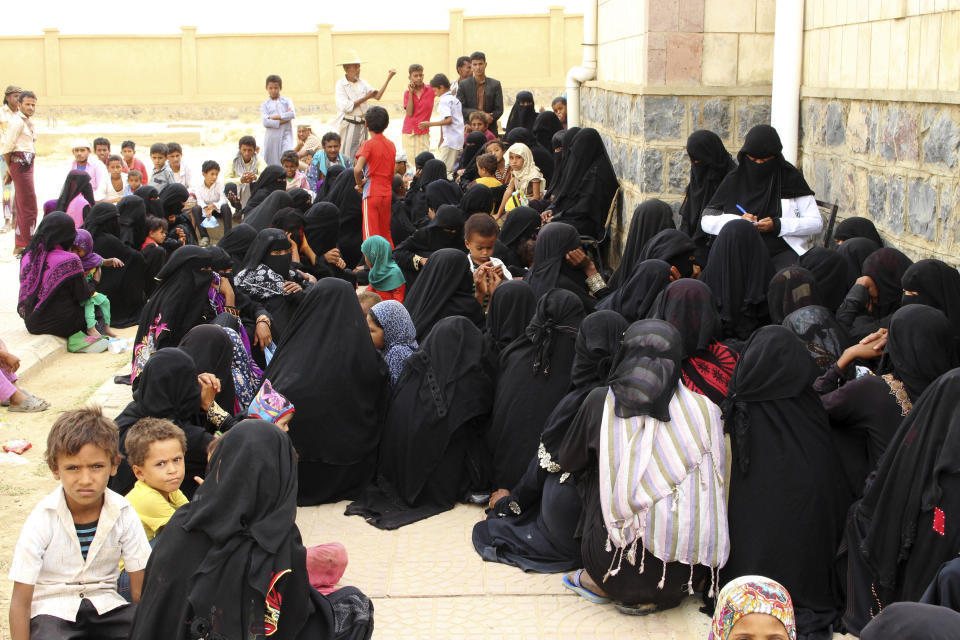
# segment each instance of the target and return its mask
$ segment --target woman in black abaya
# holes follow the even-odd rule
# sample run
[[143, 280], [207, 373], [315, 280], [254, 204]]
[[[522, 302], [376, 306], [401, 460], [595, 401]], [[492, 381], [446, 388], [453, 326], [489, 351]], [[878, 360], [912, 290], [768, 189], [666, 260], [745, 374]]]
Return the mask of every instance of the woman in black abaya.
[[837, 321], [833, 312], [823, 306], [807, 306], [792, 312], [784, 318], [782, 325], [787, 328], [807, 346], [808, 353], [821, 373], [826, 372], [839, 358], [845, 349], [850, 346], [851, 340], [845, 329]]
[[[205, 324], [192, 328], [178, 345], [180, 349], [190, 355], [199, 371], [214, 374], [220, 380], [220, 390], [214, 399], [221, 409], [231, 415], [239, 412], [235, 406], [236, 396], [232, 374], [233, 344], [222, 326], [215, 324]], [[220, 431], [226, 431], [230, 428], [220, 424]]]
[[696, 131], [688, 137], [686, 147], [690, 162], [690, 178], [680, 210], [680, 230], [689, 236], [695, 243], [698, 264], [705, 265], [708, 257], [710, 236], [703, 230], [700, 223], [703, 212], [707, 207], [725, 176], [737, 166], [718, 135], [711, 131], [703, 129]]
[[376, 483], [367, 489], [361, 498], [347, 507], [346, 515], [363, 515], [368, 523], [382, 529], [395, 529], [449, 510], [462, 496], [479, 487], [470, 451], [482, 450], [481, 428], [486, 424], [493, 398], [493, 373], [487, 365], [481, 332], [463, 317], [450, 317], [439, 321], [418, 350], [406, 360], [403, 371], [394, 390], [385, 422]]
[[[311, 207], [304, 216], [303, 225], [303, 234], [313, 254], [313, 265], [305, 265], [305, 269], [319, 279], [328, 276], [334, 276], [354, 284], [356, 280], [355, 274], [345, 268], [346, 264], [342, 259], [338, 246], [338, 240], [340, 224], [340, 213], [336, 206], [329, 202], [318, 202]], [[301, 262], [305, 259], [301, 255]]]
[[866, 238], [876, 243], [878, 249], [884, 246], [882, 239], [872, 221], [866, 218], [855, 216], [842, 220], [836, 227], [833, 237], [840, 245], [854, 238]]
[[493, 210], [494, 202], [494, 197], [492, 191], [484, 185], [480, 184], [475, 184], [465, 192], [459, 202], [459, 208], [463, 211], [466, 218], [475, 213], [486, 213], [490, 214]]
[[552, 110], [548, 110], [538, 113], [533, 123], [531, 130], [539, 145], [550, 152], [554, 152], [555, 146], [553, 143], [553, 136], [564, 130], [563, 125]]
[[263, 202], [272, 193], [279, 190], [285, 190], [285, 170], [282, 166], [276, 165], [269, 165], [260, 172], [257, 180], [251, 184], [251, 196], [242, 210], [244, 218]]
[[140, 251], [147, 236], [146, 211], [146, 203], [141, 198], [134, 196], [124, 196], [116, 205], [119, 214], [121, 231], [119, 239], [135, 250]]
[[625, 282], [623, 286], [597, 304], [596, 309], [608, 309], [616, 312], [630, 322], [646, 318], [657, 297], [671, 281], [670, 265], [662, 260], [645, 260], [637, 265], [633, 273]]
[[858, 340], [888, 325], [890, 315], [899, 308], [903, 296], [902, 277], [906, 271], [913, 263], [908, 257], [896, 249], [885, 247], [874, 252], [863, 262], [863, 274], [850, 289], [837, 312], [837, 319], [847, 330], [853, 339]]
[[533, 94], [529, 91], [521, 91], [517, 93], [514, 105], [511, 109], [505, 131], [507, 135], [512, 130], [519, 127], [528, 129], [532, 129], [537, 114], [534, 102]]
[[847, 291], [862, 274], [863, 264], [870, 255], [881, 248], [881, 246], [868, 238], [852, 238], [837, 247], [836, 251], [845, 261], [847, 268]]
[[290, 208], [294, 206], [293, 200], [291, 196], [287, 191], [277, 190], [264, 197], [266, 198], [255, 208], [247, 208], [243, 220], [244, 223], [249, 225], [259, 232], [264, 229], [270, 227], [276, 213], [285, 208]]
[[528, 268], [532, 265], [536, 238], [542, 222], [540, 214], [530, 207], [516, 207], [508, 213], [495, 244], [494, 256], [503, 261], [514, 278], [525, 277]]
[[458, 315], [465, 317], [480, 329], [484, 325], [484, 313], [474, 293], [473, 277], [466, 257], [461, 250], [447, 248], [434, 252], [430, 257], [421, 275], [406, 296], [404, 303], [417, 330], [417, 341], [423, 341], [437, 322], [445, 317]]
[[271, 422], [245, 419], [219, 441], [208, 464], [209, 473], [194, 502], [180, 507], [165, 527], [147, 566], [142, 597], [130, 636], [146, 640], [191, 640], [195, 638], [274, 638], [278, 640], [369, 640], [373, 629], [373, 605], [367, 597], [354, 587], [344, 587], [325, 597], [311, 586], [303, 544], [296, 522], [297, 454], [289, 438]]
[[618, 289], [633, 273], [636, 266], [641, 262], [640, 255], [650, 239], [663, 230], [675, 228], [673, 220], [672, 210], [668, 204], [658, 199], [652, 198], [637, 205], [632, 216], [626, 243], [617, 268], [611, 277], [608, 286], [614, 290]]
[[853, 506], [846, 533], [848, 546], [847, 605], [844, 621], [849, 632], [856, 634], [882, 609], [894, 602], [919, 600], [943, 563], [956, 557], [960, 542], [960, 528], [950, 524], [960, 510], [960, 416], [956, 409], [956, 400], [960, 395], [960, 370], [954, 369], [942, 375], [929, 386], [897, 430], [861, 500]]
[[153, 186], [145, 185], [138, 188], [133, 194], [144, 201], [146, 209], [147, 215], [156, 217], [161, 219], [165, 218], [162, 203], [159, 196], [159, 191]]
[[422, 259], [429, 259], [433, 253], [442, 249], [456, 249], [462, 252], [466, 251], [463, 240], [464, 216], [460, 209], [452, 205], [446, 205], [439, 208], [434, 219], [394, 248], [394, 259], [403, 272], [407, 283], [407, 289], [411, 289], [425, 265]]
[[519, 481], [537, 450], [537, 444], [547, 418], [569, 389], [577, 332], [585, 314], [582, 303], [569, 291], [554, 289], [539, 299], [536, 312], [524, 334], [501, 352], [491, 427], [487, 434], [487, 444], [493, 458], [494, 486], [499, 489], [509, 490]]
[[119, 213], [116, 206], [110, 203], [102, 202], [94, 205], [87, 218], [83, 228], [89, 231], [94, 240], [94, 251], [104, 258], [119, 258], [123, 263], [123, 267], [102, 269], [100, 281], [96, 289], [110, 299], [111, 327], [122, 328], [132, 326], [138, 323], [145, 299], [145, 287], [146, 267], [143, 254], [120, 240], [121, 230]]
[[173, 238], [178, 240], [176, 231], [179, 229], [183, 232], [185, 245], [197, 245], [198, 241], [190, 212], [183, 209], [184, 204], [190, 197], [189, 193], [184, 185], [177, 183], [171, 183], [164, 186], [160, 194], [160, 200], [163, 208], [164, 216], [168, 224], [168, 238]]
[[457, 180], [457, 184], [464, 190], [475, 180], [479, 177], [476, 164], [476, 157], [482, 153], [481, 149], [484, 145], [486, 141], [486, 136], [483, 132], [472, 131], [466, 136], [461, 156], [459, 160], [459, 168], [462, 172]]
[[524, 334], [527, 326], [535, 313], [537, 301], [530, 286], [524, 281], [514, 279], [502, 283], [496, 287], [491, 297], [484, 333], [489, 356], [495, 364], [501, 352], [514, 340]]
[[328, 168], [326, 176], [323, 182], [318, 189], [314, 201], [315, 203], [328, 201], [328, 196], [340, 175], [347, 169], [341, 165], [333, 165]]
[[766, 324], [768, 320], [766, 297], [769, 282], [774, 274], [774, 269], [762, 240], [751, 223], [745, 220], [735, 220], [725, 224], [712, 245], [706, 269], [701, 279], [709, 286], [718, 305], [723, 325], [723, 338], [747, 339], [755, 329]]
[[577, 335], [571, 375], [571, 388], [549, 415], [540, 438], [539, 450], [531, 457], [525, 473], [506, 495], [502, 492], [491, 499], [492, 506], [487, 518], [473, 526], [473, 546], [484, 560], [516, 566], [524, 570], [551, 573], [576, 569], [582, 565], [576, 530], [580, 518], [581, 501], [573, 479], [556, 463], [558, 449], [574, 417], [589, 392], [606, 382], [612, 360], [619, 347], [628, 324], [619, 314], [611, 311], [598, 311], [584, 318]]
[[960, 337], [960, 272], [940, 260], [932, 259], [923, 259], [907, 268], [900, 280], [904, 294], [902, 298], [902, 305], [915, 304], [924, 304], [935, 308], [945, 313], [953, 326], [955, 335]]
[[603, 235], [604, 225], [613, 200], [619, 188], [619, 182], [599, 133], [593, 128], [584, 128], [576, 135], [570, 148], [570, 154], [564, 165], [563, 175], [558, 178], [559, 186], [553, 191], [552, 221], [567, 223], [576, 228], [579, 234], [599, 238]]
[[442, 160], [431, 157], [423, 166], [419, 176], [411, 184], [406, 197], [410, 219], [414, 226], [419, 229], [429, 223], [428, 206], [426, 195], [426, 190], [429, 185], [438, 180], [446, 181], [446, 166]]
[[770, 281], [767, 293], [767, 299], [770, 321], [774, 324], [781, 324], [786, 316], [803, 307], [820, 304], [819, 290], [813, 274], [801, 267], [787, 267], [777, 272]]
[[230, 255], [233, 266], [233, 270], [234, 276], [242, 270], [244, 263], [244, 259], [247, 252], [257, 236], [257, 230], [245, 223], [240, 223], [232, 227], [231, 230], [226, 232], [217, 244], [219, 248], [223, 249]]
[[289, 427], [291, 438], [299, 456], [298, 468], [299, 484], [298, 505], [312, 505], [356, 498], [374, 477], [381, 426], [389, 391], [388, 370], [370, 340], [368, 327], [353, 288], [344, 281], [334, 278], [325, 278], [312, 287], [292, 318], [264, 378], [297, 408]]
[[[78, 228], [85, 223], [90, 210], [96, 202], [91, 183], [91, 176], [87, 171], [80, 169], [74, 169], [69, 172], [63, 186], [55, 207], [55, 211], [68, 212]], [[82, 197], [86, 202], [79, 211], [72, 210], [70, 205], [78, 195]], [[77, 201], [79, 207], [81, 201]]]
[[948, 607], [912, 602], [896, 602], [885, 608], [863, 629], [860, 635], [861, 640], [960, 640], [960, 613]]
[[347, 269], [352, 269], [362, 261], [362, 253], [360, 249], [362, 242], [362, 227], [363, 223], [362, 200], [361, 194], [356, 191], [356, 181], [352, 170], [347, 170], [340, 175], [328, 194], [325, 201], [332, 203], [338, 208], [340, 214], [338, 236], [338, 246]]
[[597, 300], [601, 300], [610, 294], [611, 290], [603, 283], [592, 293], [587, 281], [586, 270], [594, 265], [588, 258], [578, 266], [572, 266], [566, 255], [581, 248], [580, 237], [576, 229], [568, 224], [553, 222], [544, 226], [537, 236], [533, 264], [525, 279], [530, 285], [538, 299], [553, 288], [562, 288], [576, 295], [589, 313], [595, 308]]
[[840, 463], [832, 442], [828, 417], [811, 385], [818, 373], [803, 344], [789, 330], [779, 326], [765, 326], [752, 334], [735, 369], [724, 410], [726, 428], [731, 432], [733, 457], [728, 510], [731, 552], [727, 562], [720, 572], [720, 587], [743, 575], [763, 575], [778, 581], [789, 591], [794, 603], [799, 638], [831, 638], [831, 627], [838, 617], [841, 600], [833, 571], [833, 560], [838, 547], [846, 501], [841, 488]]
[[823, 305], [833, 313], [838, 309], [853, 282], [848, 280], [847, 264], [843, 257], [835, 250], [822, 247], [813, 247], [799, 258], [799, 265], [810, 271], [816, 281], [818, 294]]

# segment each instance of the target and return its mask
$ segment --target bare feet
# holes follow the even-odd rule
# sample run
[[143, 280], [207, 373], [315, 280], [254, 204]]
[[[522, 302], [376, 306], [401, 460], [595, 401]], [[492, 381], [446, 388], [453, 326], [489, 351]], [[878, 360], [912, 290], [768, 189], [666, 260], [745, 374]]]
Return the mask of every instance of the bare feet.
[[9, 399], [10, 406], [16, 407], [20, 405], [27, 398], [27, 394], [17, 389], [14, 393]]
[[91, 327], [86, 330], [86, 334], [89, 336], [94, 337], [100, 337], [101, 335], [97, 330], [95, 327]]
[[106, 326], [104, 332], [107, 336], [115, 338], [119, 336], [118, 335], [110, 326]]
[[580, 585], [597, 595], [607, 597], [606, 592], [598, 585], [591, 578], [586, 570], [585, 570], [580, 573]]

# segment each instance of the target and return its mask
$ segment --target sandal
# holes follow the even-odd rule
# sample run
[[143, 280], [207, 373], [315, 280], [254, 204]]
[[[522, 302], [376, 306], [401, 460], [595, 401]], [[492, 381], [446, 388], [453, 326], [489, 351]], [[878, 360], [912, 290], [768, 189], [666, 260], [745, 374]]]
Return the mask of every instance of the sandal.
[[[608, 598], [597, 594], [582, 586], [581, 581], [581, 575], [585, 569], [579, 569], [572, 574], [563, 575], [562, 581], [564, 586], [589, 602], [596, 604], [607, 604], [612, 601]], [[571, 580], [571, 575], [574, 577]]]
[[35, 396], [28, 394], [25, 400], [17, 406], [11, 406], [8, 410], [8, 412], [12, 412], [33, 413], [45, 411], [49, 408], [49, 404], [45, 401]]
[[636, 616], [644, 616], [661, 611], [661, 608], [657, 605], [653, 603], [644, 603], [635, 605], [615, 604], [614, 606], [617, 611], [625, 615]]

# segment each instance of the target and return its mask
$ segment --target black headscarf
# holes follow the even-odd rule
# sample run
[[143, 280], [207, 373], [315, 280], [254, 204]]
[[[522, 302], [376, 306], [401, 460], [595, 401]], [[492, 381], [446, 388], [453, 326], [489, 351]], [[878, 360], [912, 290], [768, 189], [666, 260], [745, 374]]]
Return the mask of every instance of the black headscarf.
[[771, 323], [781, 324], [783, 319], [794, 311], [803, 307], [820, 304], [819, 290], [813, 274], [801, 267], [792, 266], [782, 269], [774, 275], [769, 284], [767, 295], [767, 300]]
[[143, 200], [146, 207], [147, 214], [159, 218], [164, 219], [163, 207], [159, 197], [159, 191], [154, 187], [149, 185], [145, 185], [138, 188], [133, 194]]
[[285, 190], [286, 186], [286, 172], [281, 165], [268, 165], [259, 175], [256, 181], [251, 184], [251, 196], [244, 208], [245, 214], [258, 206], [263, 202], [270, 193], [280, 190]]
[[175, 215], [180, 216], [183, 212], [183, 205], [189, 198], [189, 193], [187, 189], [184, 185], [177, 183], [171, 183], [164, 186], [160, 194], [160, 199], [165, 217]]
[[346, 169], [343, 165], [332, 165], [327, 170], [326, 176], [317, 191], [314, 202], [329, 201], [329, 194], [339, 177]]
[[139, 251], [147, 236], [146, 213], [146, 203], [140, 198], [136, 196], [124, 196], [116, 205], [119, 214], [121, 231], [119, 239], [132, 248]]
[[939, 376], [960, 364], [954, 349], [950, 348], [954, 337], [953, 328], [946, 316], [941, 311], [926, 305], [908, 305], [899, 309], [892, 315], [885, 349], [879, 368], [880, 373], [891, 372], [902, 382], [911, 400], [915, 403], [927, 387]]
[[768, 284], [774, 273], [767, 249], [760, 235], [748, 220], [733, 220], [724, 225], [711, 248], [706, 269], [701, 279], [710, 287], [718, 304], [725, 334], [745, 339], [756, 328], [759, 318], [744, 317], [749, 307], [764, 306]]
[[483, 147], [486, 141], [486, 137], [484, 133], [475, 131], [471, 131], [466, 137], [463, 148], [462, 154], [459, 161], [459, 167], [465, 171], [460, 179], [460, 184], [465, 185], [479, 177], [476, 164], [476, 157], [480, 155]]
[[91, 184], [91, 175], [86, 171], [82, 169], [74, 169], [69, 172], [66, 178], [55, 207], [57, 211], [66, 211], [68, 206], [77, 195], [81, 195], [86, 199], [89, 204], [83, 211], [83, 219], [86, 223], [87, 214], [90, 208], [96, 203]]
[[632, 322], [646, 318], [654, 302], [662, 291], [670, 282], [670, 265], [662, 260], [651, 259], [639, 263], [632, 274], [621, 287], [598, 303], [596, 308], [615, 311], [628, 321]]
[[[433, 220], [423, 227], [419, 229], [395, 248], [394, 253], [396, 259], [401, 263], [401, 256], [409, 257], [416, 255], [429, 259], [433, 252], [443, 249], [455, 249], [465, 254], [465, 248], [463, 240], [464, 216], [460, 209], [452, 205], [442, 205]], [[408, 285], [408, 295], [420, 272], [410, 270], [410, 265], [404, 266], [405, 262], [402, 266]]]
[[678, 230], [668, 228], [658, 233], [646, 243], [639, 257], [640, 261], [652, 259], [659, 259], [677, 268], [681, 277], [692, 277], [694, 272], [696, 246], [689, 236]]
[[[566, 264], [566, 254], [580, 247], [580, 236], [575, 228], [567, 224], [553, 222], [544, 226], [537, 238], [533, 265], [526, 279], [538, 299], [550, 290], [561, 285], [561, 276], [566, 275], [573, 283], [584, 283], [583, 273]], [[582, 291], [586, 291], [586, 285], [578, 286]]]
[[693, 239], [704, 241], [707, 235], [702, 229], [700, 224], [703, 211], [711, 201], [715, 192], [727, 174], [738, 167], [735, 163], [718, 135], [711, 131], [703, 129], [694, 132], [688, 138], [686, 148], [690, 161], [690, 178], [680, 210], [680, 229]]
[[878, 302], [874, 311], [875, 316], [882, 318], [891, 314], [899, 307], [902, 297], [902, 277], [906, 271], [913, 263], [906, 255], [895, 249], [887, 247], [878, 250], [871, 254], [863, 263], [863, 275], [871, 277], [876, 285], [878, 293]]
[[[600, 235], [612, 201], [619, 187], [619, 182], [600, 135], [594, 128], [580, 129], [569, 148], [569, 154], [564, 163], [563, 174], [559, 179], [560, 183], [554, 194], [555, 219], [575, 224], [583, 233], [596, 237]], [[563, 151], [567, 150], [566, 140], [571, 135], [568, 130]], [[590, 224], [576, 225], [578, 219]], [[581, 200], [585, 195], [587, 200]]]
[[207, 294], [213, 279], [212, 272], [203, 268], [212, 268], [212, 255], [203, 248], [196, 246], [183, 246], [173, 252], [156, 277], [159, 284], [143, 308], [134, 344], [139, 345], [153, 325], [159, 320], [166, 326], [166, 330], [159, 332], [154, 347], [158, 349], [169, 346], [176, 346], [187, 332], [195, 326], [204, 322], [207, 315], [214, 316]]
[[960, 613], [947, 607], [913, 602], [896, 602], [884, 608], [860, 633], [860, 640], [960, 640]]
[[417, 339], [422, 341], [438, 321], [446, 316], [459, 315], [466, 317], [480, 327], [483, 323], [483, 312], [474, 295], [473, 279], [468, 260], [461, 250], [449, 248], [443, 248], [431, 254], [426, 265], [406, 296], [404, 303], [417, 330]]
[[849, 289], [862, 274], [862, 268], [865, 261], [871, 254], [881, 248], [877, 243], [867, 238], [853, 238], [840, 245], [837, 249], [837, 253], [845, 260], [847, 267], [847, 288]]
[[718, 340], [721, 334], [721, 323], [715, 302], [709, 288], [701, 281], [684, 278], [671, 283], [658, 296], [646, 317], [667, 321], [678, 329], [681, 337], [682, 357], [686, 359], [705, 349]]
[[506, 217], [498, 239], [505, 245], [510, 247], [518, 240], [536, 236], [541, 223], [541, 219], [540, 214], [530, 207], [516, 207], [509, 212]]
[[[814, 194], [800, 172], [783, 157], [780, 138], [776, 130], [769, 125], [757, 125], [748, 132], [737, 158], [737, 168], [729, 173], [720, 184], [707, 207], [738, 215], [742, 215], [737, 205], [759, 219], [781, 217], [781, 199], [795, 198]], [[773, 158], [761, 164], [750, 160], [747, 156], [759, 159]]]
[[428, 208], [438, 211], [441, 206], [446, 205], [458, 206], [464, 193], [454, 184], [444, 179], [432, 181], [426, 188], [425, 193]]
[[807, 306], [794, 311], [783, 319], [782, 325], [795, 334], [806, 346], [809, 354], [819, 369], [820, 373], [826, 372], [839, 358], [845, 349], [849, 347], [852, 341], [847, 332], [836, 319], [833, 311], [821, 306]]
[[541, 442], [549, 459], [555, 462], [559, 448], [573, 419], [586, 397], [593, 389], [606, 384], [614, 358], [619, 349], [629, 323], [617, 313], [609, 310], [601, 310], [588, 315], [581, 323], [575, 344], [571, 375], [571, 389], [551, 413], [546, 422], [541, 437]]
[[800, 257], [799, 262], [800, 266], [810, 271], [816, 280], [818, 294], [823, 305], [834, 313], [840, 307], [852, 282], [848, 284], [847, 277], [847, 263], [837, 251], [823, 247], [813, 247]]
[[337, 247], [339, 228], [339, 211], [336, 206], [328, 202], [318, 202], [309, 209], [304, 218], [304, 232], [307, 242], [319, 259], [327, 252]]
[[[579, 127], [571, 127], [562, 132], [562, 137], [559, 141], [560, 154], [558, 158], [554, 151], [554, 182], [548, 186], [548, 193], [554, 198], [559, 185], [564, 179], [567, 162], [571, 156], [572, 145], [576, 137], [582, 129]], [[552, 151], [558, 147], [554, 146], [551, 150]]]
[[[144, 594], [130, 637], [160, 637], [178, 640], [197, 637], [241, 638], [251, 635], [287, 639], [298, 638], [322, 598], [312, 599], [306, 568], [306, 556], [295, 521], [297, 488], [296, 453], [289, 437], [267, 421], [245, 420], [222, 437], [210, 459], [206, 479], [192, 502], [178, 509], [167, 525], [148, 563]], [[281, 608], [275, 632], [265, 624], [273, 613], [267, 607]], [[199, 547], [200, 553], [183, 551]]]
[[293, 201], [288, 192], [280, 190], [276, 190], [267, 195], [263, 201], [257, 206], [252, 208], [248, 207], [245, 212], [244, 219], [244, 223], [249, 225], [259, 231], [270, 227], [274, 217], [278, 211], [287, 208], [293, 208]]
[[940, 260], [932, 259], [924, 259], [913, 264], [904, 272], [901, 281], [903, 290], [917, 292], [916, 296], [903, 296], [902, 300], [904, 304], [913, 303], [929, 305], [943, 311], [947, 316], [954, 328], [954, 333], [960, 337], [960, 272]]
[[512, 488], [524, 473], [531, 459], [536, 453], [540, 434], [551, 412], [569, 389], [577, 332], [585, 314], [584, 307], [576, 295], [561, 289], [553, 289], [538, 300], [537, 309], [524, 334], [501, 352], [492, 421], [487, 436], [487, 443], [493, 457], [495, 485], [500, 488]]
[[811, 386], [818, 371], [802, 342], [783, 326], [764, 326], [751, 336], [735, 369], [724, 408], [725, 425], [732, 435], [733, 467], [730, 484], [728, 514], [731, 554], [720, 575], [722, 584], [744, 575], [771, 575], [789, 591], [794, 604], [800, 636], [825, 630], [837, 619], [839, 602], [834, 585], [833, 564], [845, 509], [840, 493], [840, 462], [835, 452], [829, 420], [821, 401]]
[[119, 213], [115, 204], [105, 202], [101, 202], [94, 205], [85, 218], [82, 228], [88, 231], [95, 240], [99, 234], [106, 233], [111, 235], [118, 239], [121, 231]]
[[526, 328], [535, 312], [537, 301], [529, 284], [522, 280], [508, 280], [497, 286], [491, 297], [484, 333], [492, 356], [498, 357], [500, 352], [517, 338], [525, 333]]
[[335, 205], [340, 213], [338, 244], [343, 258], [348, 268], [353, 268], [362, 261], [362, 254], [360, 247], [362, 243], [362, 228], [363, 224], [362, 197], [356, 190], [356, 180], [353, 170], [342, 172], [336, 183], [326, 197], [326, 201]]
[[[960, 370], [955, 369], [941, 376], [928, 387], [901, 424], [882, 457], [874, 479], [867, 487], [864, 497], [853, 507], [851, 527], [858, 533], [859, 547], [851, 547], [850, 553], [859, 553], [876, 582], [885, 587], [896, 587], [901, 599], [918, 600], [941, 564], [955, 557], [960, 538], [960, 529], [949, 524], [958, 502], [956, 495], [943, 491], [943, 482], [960, 473], [960, 414], [956, 409], [956, 400], [960, 395]], [[933, 509], [939, 509], [946, 515], [941, 534], [935, 533], [936, 523]]]
[[856, 238], [866, 238], [876, 243], [878, 247], [883, 247], [883, 241], [874, 224], [870, 219], [854, 216], [843, 220], [838, 224], [834, 232], [834, 239], [843, 242]]
[[303, 214], [309, 209], [312, 203], [310, 194], [307, 190], [300, 188], [295, 188], [288, 191], [287, 192], [293, 203], [293, 207]]
[[442, 161], [431, 156], [432, 157], [425, 162], [419, 176], [415, 177], [411, 184], [406, 197], [410, 219], [416, 228], [420, 228], [429, 222], [428, 215], [428, 205], [426, 195], [426, 188], [435, 181], [441, 180], [445, 181], [447, 173], [446, 166]]
[[491, 189], [481, 184], [475, 184], [466, 191], [460, 201], [459, 206], [467, 217], [475, 213], [491, 213], [494, 206], [494, 199]]
[[[537, 113], [535, 107], [533, 94], [529, 91], [519, 91], [516, 97], [516, 100], [511, 110], [506, 127], [506, 134], [518, 127], [529, 129], [533, 127]], [[521, 101], [529, 104], [520, 105]]]
[[635, 266], [641, 262], [640, 254], [650, 239], [663, 230], [675, 228], [674, 226], [672, 210], [668, 204], [656, 198], [651, 198], [637, 205], [634, 210], [632, 217], [625, 247], [621, 256], [618, 268], [612, 275], [607, 285], [612, 289], [618, 289], [628, 277], [633, 273]]
[[221, 326], [213, 324], [204, 324], [192, 328], [179, 343], [179, 348], [192, 357], [198, 373], [212, 373], [220, 380], [221, 390], [214, 399], [220, 407], [232, 415], [235, 411], [235, 391], [232, 373], [233, 343]]
[[539, 145], [551, 152], [554, 150], [553, 140], [553, 136], [563, 130], [563, 125], [552, 110], [547, 110], [537, 114], [532, 126], [532, 133], [537, 140]]
[[297, 408], [290, 426], [290, 435], [298, 453], [301, 467], [300, 487], [301, 505], [304, 496], [322, 489], [327, 478], [303, 475], [313, 461], [332, 465], [350, 465], [369, 459], [377, 450], [386, 389], [390, 386], [387, 369], [370, 340], [367, 324], [352, 286], [338, 278], [324, 278], [310, 288], [289, 324], [264, 377]]
[[625, 332], [622, 345], [611, 366], [609, 384], [614, 396], [614, 413], [621, 418], [628, 418], [640, 415], [648, 415], [664, 422], [670, 422], [669, 403], [677, 389], [677, 384], [681, 376], [682, 339], [678, 331], [673, 325], [661, 320], [646, 319], [632, 323]]
[[120, 240], [122, 234], [121, 221], [117, 206], [103, 201], [96, 204], [90, 211], [83, 228], [89, 231], [94, 240], [93, 250], [104, 258], [118, 258], [124, 263], [124, 267], [113, 267], [102, 270], [100, 281], [97, 285], [97, 290], [109, 298], [111, 305], [111, 327], [124, 328], [137, 324], [144, 304], [146, 284], [146, 266], [143, 253]]
[[233, 264], [233, 271], [236, 275], [243, 267], [246, 254], [252, 244], [258, 233], [256, 229], [245, 223], [241, 223], [233, 226], [230, 230], [226, 232], [217, 244], [217, 246], [225, 250], [231, 257]]
[[279, 210], [273, 217], [270, 226], [290, 234], [293, 242], [299, 247], [303, 238], [304, 226], [304, 215], [300, 210], [295, 207], [288, 207]]

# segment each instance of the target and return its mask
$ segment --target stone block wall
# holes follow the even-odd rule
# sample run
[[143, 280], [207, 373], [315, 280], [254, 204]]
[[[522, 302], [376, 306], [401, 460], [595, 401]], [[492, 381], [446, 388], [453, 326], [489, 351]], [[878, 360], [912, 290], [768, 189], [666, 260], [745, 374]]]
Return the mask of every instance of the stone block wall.
[[643, 94], [603, 88], [596, 83], [589, 83], [581, 93], [581, 117], [583, 126], [596, 128], [600, 133], [623, 188], [623, 216], [616, 228], [621, 235], [626, 234], [634, 206], [647, 198], [656, 197], [670, 203], [677, 215], [689, 178], [689, 161], [686, 151], [686, 140], [693, 131], [705, 128], [716, 132], [724, 142], [728, 150], [735, 156], [747, 131], [756, 124], [770, 123], [770, 99], [764, 96], [708, 95], [687, 95], [675, 96]]
[[960, 109], [959, 105], [867, 100], [805, 98], [801, 108], [801, 166], [818, 199], [837, 203], [840, 207], [838, 218], [860, 215], [873, 219], [884, 238], [913, 258], [936, 257], [954, 265], [960, 263], [960, 158]]

